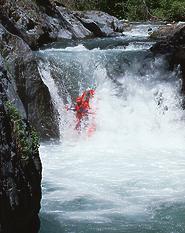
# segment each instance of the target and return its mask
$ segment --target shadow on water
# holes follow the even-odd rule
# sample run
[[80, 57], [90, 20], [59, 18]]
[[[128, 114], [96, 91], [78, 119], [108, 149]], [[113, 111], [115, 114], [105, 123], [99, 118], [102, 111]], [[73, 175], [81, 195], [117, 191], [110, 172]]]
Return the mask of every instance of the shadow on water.
[[56, 216], [56, 214], [45, 213], [41, 213], [41, 229], [39, 233], [84, 233], [99, 233], [97, 232], [106, 233], [175, 233], [185, 233], [185, 204], [168, 204], [170, 203], [162, 205], [158, 208], [154, 210], [150, 209], [152, 216], [150, 219], [146, 219], [146, 217], [141, 218], [139, 215], [138, 218], [134, 219], [136, 216], [124, 217], [118, 214], [111, 217], [111, 221], [105, 222], [92, 221], [84, 220], [78, 219], [80, 220], [72, 219], [71, 220], [63, 219], [62, 221], [60, 216]]
[[56, 49], [60, 49], [68, 47], [74, 47], [80, 45], [78, 44], [82, 44], [86, 48], [90, 50], [98, 48], [102, 50], [105, 49], [111, 49], [116, 48], [120, 46], [124, 48], [125, 47], [129, 45], [130, 43], [134, 43], [139, 42], [143, 44], [148, 42], [152, 43], [151, 44], [155, 42], [152, 39], [148, 38], [137, 38], [139, 37], [133, 38], [125, 36], [121, 36], [119, 37], [98, 38], [94, 39], [78, 40], [74, 40], [72, 41], [66, 40], [55, 42], [54, 42], [51, 44], [45, 45], [41, 48], [44, 49], [51, 49], [49, 48]]
[[41, 228], [39, 232], [40, 233], [62, 233], [66, 232], [64, 227], [62, 226], [61, 225], [60, 221], [54, 218], [56, 217], [51, 214], [42, 213], [40, 217], [41, 223]]

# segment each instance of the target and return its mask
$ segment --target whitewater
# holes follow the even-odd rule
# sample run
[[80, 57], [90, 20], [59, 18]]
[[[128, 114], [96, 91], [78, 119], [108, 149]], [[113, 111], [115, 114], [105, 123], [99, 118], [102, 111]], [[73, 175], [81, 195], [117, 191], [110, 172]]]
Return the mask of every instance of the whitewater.
[[[114, 43], [119, 43], [112, 48], [108, 47], [101, 48], [97, 46], [89, 49], [87, 45], [82, 43], [74, 47], [60, 48], [51, 48], [39, 51], [40, 61], [40, 72], [46, 85], [49, 89], [55, 106], [58, 111], [61, 136], [60, 141], [52, 141], [41, 143], [40, 152], [43, 165], [43, 193], [41, 215], [41, 233], [57, 233], [61, 232], [74, 233], [94, 233], [98, 232], [109, 233], [178, 233], [185, 232], [185, 187], [184, 183], [185, 165], [185, 132], [184, 128], [185, 120], [184, 110], [182, 108], [182, 97], [180, 93], [181, 83], [179, 79], [179, 69], [169, 73], [164, 57], [152, 58], [149, 49], [153, 42], [147, 40], [149, 25], [136, 25], [134, 37], [134, 29], [121, 38], [115, 38]], [[80, 133], [75, 130], [75, 112], [66, 111], [65, 104], [72, 105], [76, 97], [85, 90], [95, 88], [95, 95], [91, 103], [93, 113], [89, 118], [89, 124], [96, 123], [96, 130], [90, 137], [84, 127]], [[129, 45], [120, 45], [120, 40], [130, 41]], [[112, 38], [98, 43], [112, 44]]]

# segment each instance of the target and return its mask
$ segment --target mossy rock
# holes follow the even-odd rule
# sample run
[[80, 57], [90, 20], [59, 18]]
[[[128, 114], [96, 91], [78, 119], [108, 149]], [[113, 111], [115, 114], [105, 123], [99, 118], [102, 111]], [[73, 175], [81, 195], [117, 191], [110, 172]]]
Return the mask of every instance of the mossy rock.
[[12, 132], [12, 137], [15, 139], [16, 143], [17, 151], [18, 151], [21, 158], [21, 160], [25, 161], [29, 160], [30, 156], [38, 151], [39, 145], [39, 139], [38, 135], [34, 129], [29, 126], [27, 122], [22, 119], [18, 111], [14, 105], [9, 101], [8, 100], [5, 104], [8, 116], [9, 116], [11, 122]]

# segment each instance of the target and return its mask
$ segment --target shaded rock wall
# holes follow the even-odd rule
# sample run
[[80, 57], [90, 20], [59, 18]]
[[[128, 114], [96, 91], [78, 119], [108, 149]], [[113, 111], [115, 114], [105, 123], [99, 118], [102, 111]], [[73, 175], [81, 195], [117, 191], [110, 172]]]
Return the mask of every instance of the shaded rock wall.
[[34, 233], [38, 232], [40, 224], [39, 221], [38, 213], [40, 209], [41, 189], [41, 164], [38, 149], [38, 139], [35, 133], [25, 118], [22, 117], [17, 110], [14, 104], [12, 104], [7, 93], [13, 86], [7, 75], [7, 73], [2, 64], [2, 58], [0, 58], [0, 233], [13, 233], [17, 232], [22, 233]]
[[[41, 78], [35, 58], [29, 46], [21, 38], [10, 33], [2, 26], [0, 26], [0, 52], [3, 56], [5, 65], [11, 81], [14, 85], [14, 88], [17, 94], [20, 98], [24, 106], [25, 111], [29, 120], [39, 133], [42, 139], [56, 138], [59, 137], [59, 132], [58, 128], [57, 115], [56, 111], [53, 106], [48, 88], [46, 87]], [[17, 99], [15, 94], [15, 99]]]

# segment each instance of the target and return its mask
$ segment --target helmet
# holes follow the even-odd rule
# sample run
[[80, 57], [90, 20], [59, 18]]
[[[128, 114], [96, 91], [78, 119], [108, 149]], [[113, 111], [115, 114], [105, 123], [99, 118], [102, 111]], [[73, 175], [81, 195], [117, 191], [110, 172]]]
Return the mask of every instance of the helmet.
[[82, 96], [82, 100], [85, 101], [90, 101], [88, 100], [94, 96], [94, 90], [87, 90], [89, 91], [85, 91]]
[[88, 91], [89, 95], [89, 96], [93, 97], [95, 93], [96, 92], [92, 89]]

